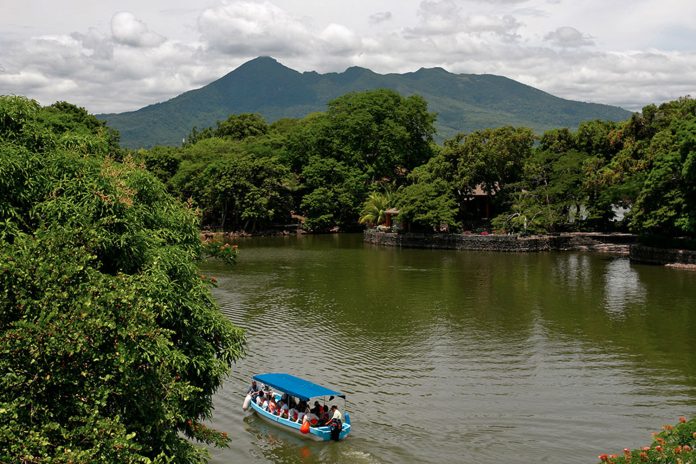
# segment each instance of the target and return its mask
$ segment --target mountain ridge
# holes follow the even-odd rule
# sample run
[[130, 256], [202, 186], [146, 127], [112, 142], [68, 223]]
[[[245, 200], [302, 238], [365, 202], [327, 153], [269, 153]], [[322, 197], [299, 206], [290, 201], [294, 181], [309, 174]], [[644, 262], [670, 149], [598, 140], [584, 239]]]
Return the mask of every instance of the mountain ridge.
[[194, 126], [201, 128], [210, 126], [234, 113], [258, 113], [270, 122], [287, 117], [296, 118], [318, 111], [323, 111], [330, 100], [350, 92], [387, 88], [407, 96], [417, 94], [425, 98], [431, 111], [438, 113], [437, 127], [440, 138], [450, 137], [455, 133], [505, 125], [527, 126], [539, 132], [556, 127], [576, 127], [582, 120], [593, 119], [622, 120], [632, 113], [621, 108], [608, 105], [567, 100], [505, 77], [489, 74], [453, 74], [440, 67], [418, 69], [414, 72], [379, 74], [367, 68], [353, 66], [340, 73], [336, 72], [321, 74], [314, 71], [299, 72], [284, 65], [271, 57], [258, 57], [243, 64], [208, 85], [185, 92], [166, 101], [149, 105], [135, 111], [96, 115], [121, 132], [123, 145], [130, 148], [149, 147], [156, 145], [178, 145]]

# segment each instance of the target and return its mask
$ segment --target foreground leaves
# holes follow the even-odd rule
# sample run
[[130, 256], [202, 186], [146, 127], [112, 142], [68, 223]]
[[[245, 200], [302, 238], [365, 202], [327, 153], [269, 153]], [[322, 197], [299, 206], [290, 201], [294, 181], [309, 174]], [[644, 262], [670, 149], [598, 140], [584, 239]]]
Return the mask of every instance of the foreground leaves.
[[[195, 213], [168, 195], [160, 182], [127, 159], [122, 164], [111, 160], [107, 153], [87, 154], [54, 141], [63, 137], [44, 130], [41, 148], [31, 143], [31, 126], [44, 110], [33, 105], [34, 117], [21, 110], [0, 112], [0, 285], [0, 462], [204, 462], [207, 454], [185, 437], [223, 446], [226, 437], [199, 424], [212, 414], [212, 396], [244, 348], [243, 333], [220, 314], [210, 293], [210, 282], [200, 278], [196, 263], [202, 252]], [[101, 133], [98, 124], [93, 132], [85, 128], [84, 137], [91, 140], [87, 146], [97, 146], [109, 133]], [[0, 109], [27, 104], [26, 100], [0, 101]]]

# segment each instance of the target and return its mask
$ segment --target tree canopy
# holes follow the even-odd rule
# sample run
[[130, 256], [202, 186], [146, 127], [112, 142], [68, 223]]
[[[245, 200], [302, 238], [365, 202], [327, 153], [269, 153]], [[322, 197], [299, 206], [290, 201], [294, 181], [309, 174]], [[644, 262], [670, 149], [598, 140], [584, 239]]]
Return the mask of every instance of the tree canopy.
[[219, 312], [210, 292], [210, 282], [200, 276], [196, 261], [202, 255], [198, 219], [194, 211], [168, 194], [162, 184], [128, 157], [117, 163], [112, 133], [85, 112], [66, 103], [42, 108], [36, 102], [18, 97], [0, 97], [0, 324], [0, 462], [204, 462], [206, 454], [185, 438], [221, 445], [227, 441], [224, 435], [209, 429], [201, 423], [212, 414], [212, 396], [244, 349], [243, 333]]
[[160, 147], [138, 153], [138, 157], [183, 200], [190, 198], [201, 208], [204, 226], [228, 229], [261, 230], [302, 216], [305, 228], [316, 232], [355, 229], [371, 201], [370, 193], [393, 189], [392, 203], [400, 207], [400, 219], [426, 231], [444, 224], [463, 229], [491, 228], [502, 232], [539, 233], [575, 230], [631, 231], [643, 235], [694, 236], [694, 99], [684, 98], [658, 106], [650, 105], [623, 122], [585, 121], [575, 130], [560, 127], [538, 135], [528, 128], [508, 126], [458, 134], [438, 146], [433, 141], [435, 115], [427, 111], [427, 103], [418, 96], [404, 97], [390, 90], [349, 93], [330, 102], [326, 112], [312, 114], [300, 120], [284, 119], [269, 126], [256, 115], [233, 115], [182, 148]]

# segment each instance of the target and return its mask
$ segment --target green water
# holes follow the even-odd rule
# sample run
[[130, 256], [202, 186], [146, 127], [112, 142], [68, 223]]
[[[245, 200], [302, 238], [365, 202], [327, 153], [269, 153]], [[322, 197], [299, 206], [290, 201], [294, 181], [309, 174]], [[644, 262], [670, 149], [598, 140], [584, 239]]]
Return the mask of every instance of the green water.
[[[542, 462], [594, 463], [598, 454], [648, 444], [651, 432], [683, 415], [696, 415], [696, 272], [630, 264], [628, 259], [581, 253], [508, 254], [380, 248], [363, 244], [360, 234], [241, 240], [239, 262], [232, 270], [210, 262], [203, 269], [220, 280], [214, 293], [224, 312], [234, 323], [247, 329], [249, 353], [216, 396], [213, 425], [228, 432], [233, 439], [229, 449], [213, 451], [213, 462], [518, 463]], [[340, 443], [313, 443], [291, 435], [241, 411], [245, 388], [252, 373], [284, 371], [328, 384], [347, 393], [353, 428], [350, 438]]]

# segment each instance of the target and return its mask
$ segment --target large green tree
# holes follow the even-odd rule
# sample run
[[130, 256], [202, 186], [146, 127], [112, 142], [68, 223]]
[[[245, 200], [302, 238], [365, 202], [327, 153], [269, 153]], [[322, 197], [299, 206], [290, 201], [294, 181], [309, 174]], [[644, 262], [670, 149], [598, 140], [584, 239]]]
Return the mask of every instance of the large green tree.
[[[122, 164], [107, 157], [112, 136], [98, 125], [69, 128], [75, 113], [68, 107], [65, 132], [53, 131], [44, 118], [61, 119], [60, 114], [20, 97], [0, 97], [0, 462], [204, 462], [207, 454], [185, 438], [223, 445], [226, 436], [205, 427], [202, 422], [212, 414], [212, 395], [243, 351], [243, 334], [219, 312], [209, 290], [210, 282], [200, 277], [196, 261], [202, 252], [195, 212], [171, 197], [157, 179], [126, 158]], [[65, 142], [76, 132], [89, 141], [81, 149]], [[85, 147], [101, 148], [103, 152], [82, 152]]]

